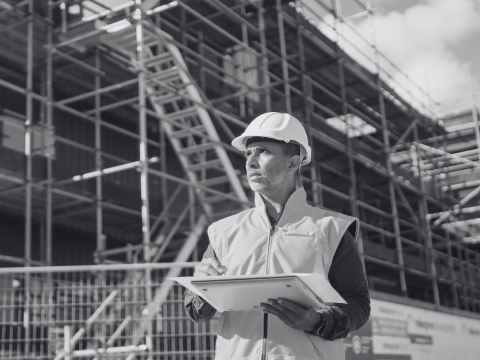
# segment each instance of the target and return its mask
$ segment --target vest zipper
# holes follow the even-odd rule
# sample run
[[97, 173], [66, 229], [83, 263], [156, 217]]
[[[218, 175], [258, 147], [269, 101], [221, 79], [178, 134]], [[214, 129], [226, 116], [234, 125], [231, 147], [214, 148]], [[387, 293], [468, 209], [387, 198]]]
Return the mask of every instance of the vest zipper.
[[[268, 238], [267, 243], [266, 265], [265, 274], [269, 274], [270, 255], [271, 249], [271, 245], [276, 226], [282, 215], [284, 208], [283, 204], [279, 216], [272, 225], [270, 223], [270, 229]], [[263, 336], [262, 351], [262, 355], [261, 360], [267, 360], [267, 354], [268, 320], [268, 314], [266, 313], [264, 314], [263, 329]], [[268, 214], [266, 213], [268, 220]]]

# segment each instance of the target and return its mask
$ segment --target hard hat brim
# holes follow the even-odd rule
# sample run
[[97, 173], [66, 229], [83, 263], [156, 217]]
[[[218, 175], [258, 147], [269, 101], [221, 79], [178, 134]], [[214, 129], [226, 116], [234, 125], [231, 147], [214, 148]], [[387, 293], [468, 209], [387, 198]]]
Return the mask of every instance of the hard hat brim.
[[[250, 135], [241, 135], [236, 138], [231, 142], [232, 146], [241, 151], [245, 151], [246, 149], [246, 145], [245, 145], [248, 139], [249, 138], [254, 137], [256, 136]], [[305, 157], [302, 162], [302, 166], [304, 166], [310, 163], [311, 161], [309, 154], [311, 150], [309, 149], [305, 149], [305, 147], [301, 144], [296, 143], [298, 142], [294, 142], [298, 145], [303, 149], [305, 153]], [[269, 138], [277, 140], [281, 142], [290, 143], [283, 139], [273, 136], [269, 135], [269, 136], [262, 135], [261, 137]]]

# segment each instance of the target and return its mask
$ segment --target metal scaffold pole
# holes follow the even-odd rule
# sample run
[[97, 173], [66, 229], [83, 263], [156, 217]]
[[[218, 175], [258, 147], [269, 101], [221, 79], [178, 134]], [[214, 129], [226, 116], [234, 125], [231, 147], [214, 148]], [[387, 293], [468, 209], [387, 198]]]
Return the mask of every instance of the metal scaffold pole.
[[[47, 48], [46, 71], [46, 100], [45, 104], [46, 110], [46, 133], [43, 134], [45, 140], [46, 150], [46, 167], [45, 206], [45, 231], [46, 247], [45, 262], [47, 266], [53, 265], [53, 255], [52, 251], [53, 239], [52, 225], [53, 215], [52, 191], [53, 179], [54, 134], [53, 125], [54, 108], [53, 107], [53, 13], [53, 2], [49, 1], [47, 5]], [[54, 305], [54, 296], [52, 274], [48, 273], [46, 276], [46, 285], [48, 289], [47, 294], [47, 304], [46, 319], [48, 323], [53, 325], [55, 312]], [[49, 324], [47, 331], [53, 330], [54, 326]], [[49, 348], [47, 352], [49, 356], [53, 355], [52, 350]]]
[[140, 137], [139, 142], [140, 180], [141, 194], [142, 229], [144, 249], [144, 259], [147, 263], [149, 259], [150, 229], [148, 177], [148, 164], [149, 162], [147, 152], [147, 129], [146, 106], [145, 53], [144, 55], [144, 38], [141, 6], [141, 0], [136, 0], [137, 7], [135, 11], [134, 19], [136, 20], [137, 60], [139, 103], [139, 133]]
[[279, 38], [281, 55], [282, 70], [282, 74], [284, 89], [285, 104], [285, 108], [287, 113], [292, 114], [291, 98], [288, 67], [287, 52], [285, 38], [284, 20], [283, 16], [282, 1], [280, 0], [276, 0], [276, 4], [277, 18]]
[[[144, 245], [143, 254], [144, 262], [150, 262], [150, 222], [149, 199], [149, 186], [148, 182], [149, 166], [149, 162], [147, 150], [147, 129], [146, 94], [146, 81], [145, 52], [143, 14], [141, 8], [142, 0], [135, 0], [136, 6], [134, 16], [136, 31], [137, 55], [138, 86], [139, 96], [139, 132], [140, 138], [139, 147], [141, 202], [143, 245]], [[145, 314], [148, 319], [146, 341], [149, 357], [151, 360], [153, 348], [152, 336], [153, 334], [152, 321], [148, 318], [149, 313]], [[151, 304], [152, 298], [151, 275], [150, 269], [145, 269], [145, 287], [147, 304]]]
[[[103, 197], [102, 192], [102, 177], [100, 176], [96, 178], [96, 196], [95, 200], [96, 214], [96, 232], [97, 250], [101, 251], [106, 249], [106, 239], [103, 233], [103, 216], [102, 201]], [[101, 139], [102, 135], [101, 130], [101, 114], [100, 110], [101, 104], [101, 94], [97, 92], [94, 99], [95, 105], [95, 160], [95, 168], [97, 171], [101, 171], [103, 166], [102, 155], [102, 144]], [[95, 48], [95, 67], [98, 71], [95, 74], [95, 89], [98, 90], [101, 88], [101, 62], [99, 49]]]
[[[297, 37], [298, 51], [300, 62], [300, 67], [302, 83], [302, 90], [304, 103], [306, 124], [309, 128], [313, 128], [312, 121], [313, 106], [312, 101], [312, 88], [310, 78], [307, 74], [305, 59], [305, 52], [303, 38], [303, 27], [301, 23], [300, 13], [296, 12], [297, 30]], [[323, 201], [322, 190], [318, 183], [320, 179], [317, 179], [317, 174], [320, 174], [320, 169], [317, 165], [315, 157], [315, 149], [313, 136], [311, 131], [307, 131], [308, 141], [312, 149], [312, 153], [310, 167], [310, 173], [312, 197], [314, 206], [323, 205]], [[303, 2], [301, 2], [302, 6]]]
[[[346, 83], [345, 76], [345, 71], [342, 42], [344, 41], [343, 32], [341, 28], [343, 25], [341, 2], [337, 4], [337, 0], [332, 0], [332, 9], [334, 9], [336, 18], [340, 20], [338, 24], [339, 28], [336, 28], [337, 33], [339, 33], [336, 50], [338, 53], [337, 65], [339, 78], [340, 98], [342, 109], [342, 115], [346, 118], [343, 120], [347, 123], [346, 148], [346, 154], [348, 161], [349, 174], [350, 180], [349, 199], [351, 211], [351, 215], [355, 217], [360, 217], [357, 200], [358, 199], [357, 190], [357, 185], [353, 152], [352, 145], [352, 140], [349, 134], [351, 125], [348, 121], [348, 104]], [[358, 239], [357, 243], [363, 266], [365, 271], [365, 264], [363, 242], [360, 228], [360, 234], [358, 234]]]
[[[425, 228], [426, 236], [424, 236], [425, 240], [425, 247], [427, 255], [427, 261], [429, 262], [429, 266], [431, 278], [434, 300], [435, 305], [440, 306], [440, 299], [437, 280], [437, 275], [435, 261], [436, 256], [432, 241], [432, 232], [430, 226], [430, 221], [427, 216], [428, 212], [428, 205], [426, 197], [426, 191], [423, 176], [422, 166], [420, 154], [418, 150], [418, 146], [414, 146], [414, 154], [416, 158], [418, 168], [420, 189], [422, 194], [419, 200], [419, 209]], [[413, 132], [415, 144], [418, 144], [419, 139], [418, 134], [418, 126], [416, 123], [413, 128]]]
[[389, 134], [388, 125], [385, 108], [383, 84], [381, 77], [381, 73], [382, 69], [380, 65], [380, 58], [377, 46], [376, 45], [375, 30], [372, 7], [370, 2], [367, 2], [366, 6], [372, 31], [372, 42], [375, 55], [375, 61], [377, 72], [377, 82], [378, 98], [382, 127], [382, 134], [384, 145], [387, 173], [388, 171], [388, 187], [390, 199], [390, 204], [392, 213], [395, 238], [396, 253], [397, 257], [399, 276], [400, 280], [401, 292], [404, 297], [408, 296], [407, 286], [404, 265], [403, 252], [396, 195], [395, 190], [394, 181], [396, 181], [392, 170], [390, 138]]
[[[29, 18], [28, 25], [27, 54], [26, 94], [25, 142], [25, 232], [24, 255], [25, 261], [24, 266], [31, 267], [32, 247], [32, 145], [33, 141], [32, 137], [33, 115], [33, 84], [34, 28], [34, 0], [28, 1], [28, 14]], [[24, 287], [25, 295], [24, 301], [25, 305], [23, 316], [23, 326], [25, 330], [24, 349], [24, 354], [30, 357], [30, 309], [31, 301], [30, 297], [31, 279], [29, 274], [26, 274]]]
[[46, 141], [46, 152], [47, 156], [46, 161], [46, 180], [47, 180], [45, 188], [46, 192], [46, 205], [45, 228], [46, 248], [45, 261], [47, 266], [52, 265], [52, 193], [53, 171], [54, 132], [53, 129], [53, 55], [52, 51], [53, 41], [53, 4], [50, 0], [47, 7], [48, 14], [47, 23], [47, 48], [46, 71], [46, 133], [43, 135]]
[[25, 266], [30, 266], [31, 258], [32, 215], [32, 147], [33, 107], [33, 73], [34, 27], [33, 0], [30, 0], [28, 5], [29, 13], [28, 31], [27, 52], [27, 63], [26, 86], [26, 104], [25, 133], [24, 142], [25, 140], [25, 198], [25, 255]]
[[269, 72], [267, 51], [266, 38], [265, 31], [266, 33], [266, 24], [264, 16], [265, 9], [264, 9], [262, 0], [258, 1], [258, 25], [259, 33], [261, 48], [261, 65], [263, 76], [263, 82], [265, 98], [264, 100], [265, 108], [266, 113], [271, 111], [271, 97], [269, 83], [270, 85], [270, 79]]

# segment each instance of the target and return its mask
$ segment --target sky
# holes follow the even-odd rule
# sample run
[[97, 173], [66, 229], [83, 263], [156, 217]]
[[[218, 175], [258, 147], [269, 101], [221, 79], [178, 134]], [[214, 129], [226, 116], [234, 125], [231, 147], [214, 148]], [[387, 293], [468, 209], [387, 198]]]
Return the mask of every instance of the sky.
[[[373, 24], [375, 41], [379, 50], [431, 96], [434, 101], [441, 104], [440, 111], [472, 106], [472, 85], [475, 93], [480, 92], [480, 0], [370, 0], [374, 9]], [[355, 0], [342, 0], [343, 14], [347, 22], [365, 37], [372, 39], [372, 21], [366, 16], [355, 17], [361, 10]], [[480, 106], [480, 94], [476, 94], [476, 100]], [[401, 74], [394, 74], [394, 77], [401, 78]]]

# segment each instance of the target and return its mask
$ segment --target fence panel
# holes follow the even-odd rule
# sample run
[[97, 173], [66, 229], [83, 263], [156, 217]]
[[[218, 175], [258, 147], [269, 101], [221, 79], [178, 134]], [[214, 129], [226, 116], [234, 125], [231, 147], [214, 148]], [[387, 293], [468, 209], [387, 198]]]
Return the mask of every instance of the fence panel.
[[[189, 320], [183, 308], [183, 287], [164, 279], [172, 268], [181, 268], [180, 276], [192, 275], [194, 263], [172, 264], [105, 265], [70, 267], [21, 268], [0, 269], [0, 358], [4, 360], [12, 359], [148, 359], [213, 359], [218, 316], [205, 324], [196, 324]], [[146, 330], [151, 327], [151, 341]]]

